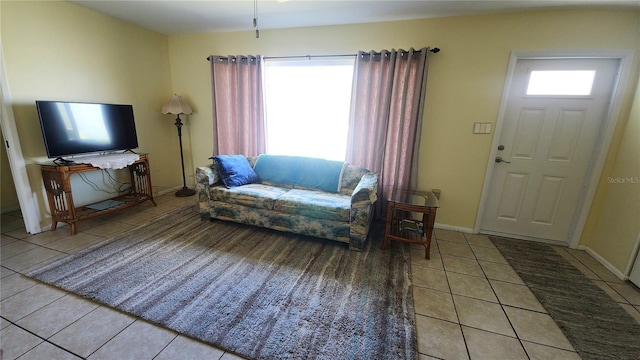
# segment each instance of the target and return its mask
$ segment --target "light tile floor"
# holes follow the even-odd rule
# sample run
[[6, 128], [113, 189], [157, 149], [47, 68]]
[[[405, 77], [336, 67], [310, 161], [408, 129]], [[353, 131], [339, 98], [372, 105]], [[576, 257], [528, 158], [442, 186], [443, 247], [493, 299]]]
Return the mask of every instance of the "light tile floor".
[[[17, 359], [240, 359], [233, 355], [115, 310], [93, 303], [75, 295], [37, 282], [23, 276], [26, 271], [101, 241], [107, 237], [182, 206], [195, 203], [195, 197], [177, 198], [170, 194], [157, 197], [158, 206], [154, 207], [149, 203], [139, 205], [129, 210], [80, 223], [77, 236], [69, 236], [68, 227], [35, 235], [26, 234], [19, 212], [5, 214], [1, 217], [0, 280], [0, 346], [4, 360]], [[425, 260], [423, 247], [412, 247], [412, 272], [420, 359], [579, 359], [572, 347], [550, 317], [486, 236], [437, 230], [430, 260]], [[634, 287], [618, 279], [585, 252], [557, 247], [557, 251], [595, 282], [640, 322], [640, 292]]]
[[[436, 244], [432, 247], [431, 260], [425, 260], [423, 247], [412, 245], [412, 274], [420, 359], [581, 359], [550, 316], [492, 243], [486, 236], [469, 234], [435, 229]], [[605, 291], [640, 323], [640, 291], [630, 283], [621, 280], [585, 252], [556, 246], [555, 250], [570, 262]]]

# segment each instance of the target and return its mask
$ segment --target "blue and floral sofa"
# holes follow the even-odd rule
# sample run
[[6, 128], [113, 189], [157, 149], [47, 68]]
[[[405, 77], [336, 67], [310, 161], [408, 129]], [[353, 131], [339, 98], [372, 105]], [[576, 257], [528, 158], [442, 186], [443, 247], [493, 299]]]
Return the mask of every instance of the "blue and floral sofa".
[[[305, 157], [266, 155], [248, 158], [238, 155], [225, 155], [246, 163], [247, 171], [252, 173], [248, 178], [240, 172], [226, 169], [222, 163], [223, 156], [213, 157], [214, 163], [208, 166], [203, 166], [196, 169], [197, 190], [199, 195], [199, 209], [203, 219], [213, 218], [339, 241], [349, 244], [349, 249], [361, 251], [364, 247], [372, 221], [373, 206], [377, 199], [378, 175], [366, 169], [340, 162]], [[242, 181], [234, 183], [239, 177]]]

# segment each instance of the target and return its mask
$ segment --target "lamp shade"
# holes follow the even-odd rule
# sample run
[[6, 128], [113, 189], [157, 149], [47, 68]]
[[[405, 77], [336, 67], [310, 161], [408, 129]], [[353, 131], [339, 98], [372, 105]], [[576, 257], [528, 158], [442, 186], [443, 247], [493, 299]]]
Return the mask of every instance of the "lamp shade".
[[190, 106], [178, 95], [174, 94], [171, 98], [162, 108], [162, 114], [190, 114], [193, 112]]

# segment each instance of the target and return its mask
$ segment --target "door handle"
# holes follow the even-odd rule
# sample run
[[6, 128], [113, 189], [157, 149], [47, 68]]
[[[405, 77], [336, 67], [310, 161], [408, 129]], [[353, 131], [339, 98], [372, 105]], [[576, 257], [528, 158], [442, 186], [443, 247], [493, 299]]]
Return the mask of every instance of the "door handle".
[[510, 161], [506, 161], [501, 158], [503, 157], [498, 156], [495, 158], [495, 162], [497, 163], [501, 163], [502, 162], [510, 164], [511, 163]]

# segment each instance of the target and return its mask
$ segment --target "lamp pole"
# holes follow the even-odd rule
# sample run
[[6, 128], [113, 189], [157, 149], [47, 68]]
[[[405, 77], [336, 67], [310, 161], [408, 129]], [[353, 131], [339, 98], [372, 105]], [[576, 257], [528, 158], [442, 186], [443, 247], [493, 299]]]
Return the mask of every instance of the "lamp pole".
[[183, 148], [182, 141], [182, 134], [181, 129], [183, 125], [180, 118], [180, 114], [177, 114], [175, 125], [177, 129], [178, 133], [180, 149], [181, 163], [182, 168], [183, 188], [174, 194], [178, 197], [185, 197], [194, 195], [196, 193], [195, 190], [187, 188], [186, 184], [186, 180], [184, 162]]

